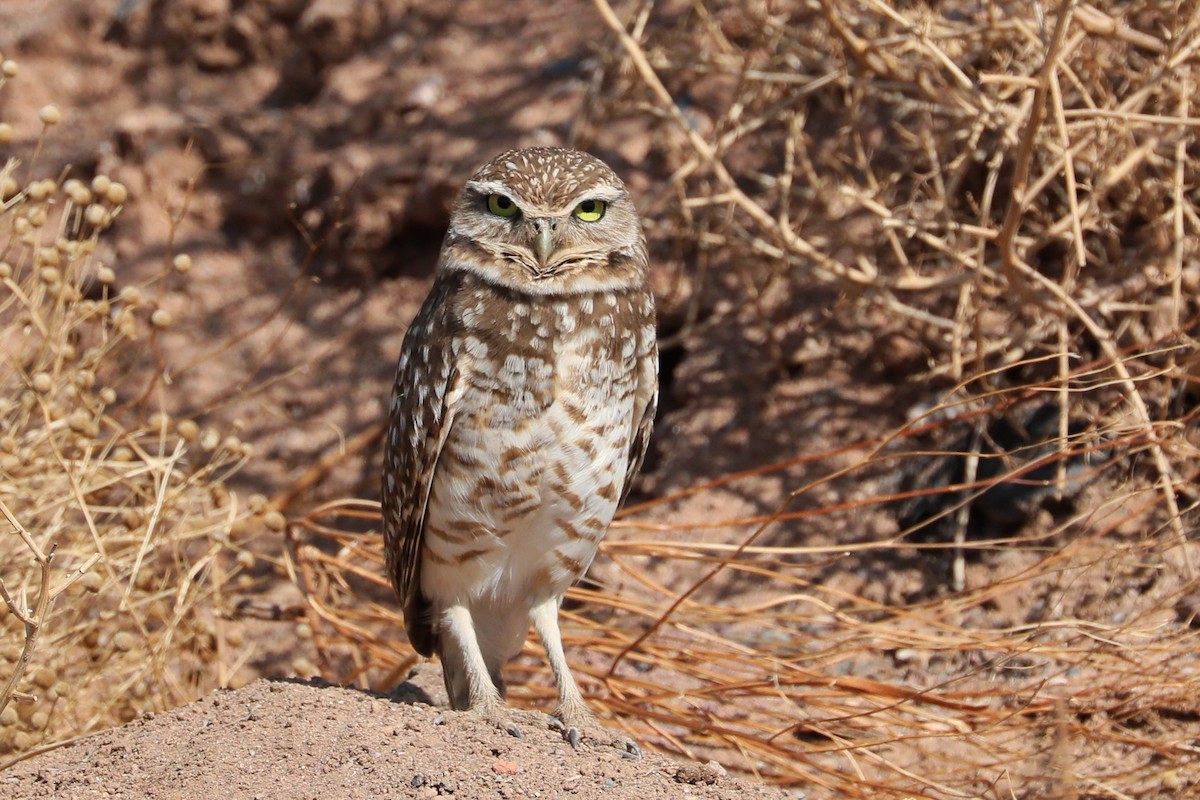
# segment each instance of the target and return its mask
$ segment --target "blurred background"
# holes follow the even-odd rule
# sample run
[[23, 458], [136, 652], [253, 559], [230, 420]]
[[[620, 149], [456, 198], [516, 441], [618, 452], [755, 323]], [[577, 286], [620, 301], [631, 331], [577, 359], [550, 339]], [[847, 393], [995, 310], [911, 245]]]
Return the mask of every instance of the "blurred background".
[[[43, 612], [43, 636], [0, 718], [0, 758], [269, 674], [299, 674], [392, 692], [415, 666], [380, 574], [376, 501], [384, 416], [400, 342], [432, 276], [450, 201], [478, 164], [510, 146], [571, 145], [597, 154], [626, 179], [646, 222], [659, 307], [662, 401], [648, 462], [604, 552], [568, 603], [568, 650], [595, 706], [652, 747], [722, 763], [824, 797], [1173, 797], [1200, 782], [1193, 743], [1200, 734], [1196, 517], [1200, 186], [1194, 73], [1200, 26], [1196, 4], [943, 2], [400, 2], [396, 0], [0, 0], [0, 159], [6, 159], [0, 227], [0, 318], [7, 355], [0, 367], [0, 497], [18, 526], [0, 536], [0, 580]], [[511, 675], [516, 702], [548, 708], [554, 693], [533, 643]], [[0, 606], [0, 682], [31, 645], [24, 620]], [[436, 695], [440, 681], [423, 665], [418, 683]]]

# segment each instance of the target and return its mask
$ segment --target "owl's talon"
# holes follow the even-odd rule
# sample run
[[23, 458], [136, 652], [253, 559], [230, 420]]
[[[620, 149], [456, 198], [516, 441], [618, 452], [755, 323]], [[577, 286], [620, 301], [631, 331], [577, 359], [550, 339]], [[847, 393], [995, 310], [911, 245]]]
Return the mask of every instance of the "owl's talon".
[[576, 726], [567, 724], [557, 717], [550, 716], [547, 723], [550, 730], [554, 731], [560, 734], [565, 741], [569, 743], [574, 750], [578, 750], [582, 737], [580, 730]]
[[[631, 739], [616, 735], [601, 728], [602, 735], [598, 738], [589, 735], [589, 740], [602, 744], [609, 744], [619, 751], [622, 757], [639, 761], [642, 757], [642, 752], [639, 745]], [[574, 750], [578, 750], [584, 737], [580, 727], [568, 724], [556, 716], [549, 716], [547, 722], [548, 728], [562, 735], [563, 739], [570, 744]], [[596, 725], [593, 719], [592, 724]]]
[[521, 730], [511, 719], [503, 706], [493, 706], [489, 703], [468, 709], [465, 713], [477, 716], [491, 725], [497, 730], [507, 734], [519, 740], [524, 740], [524, 736]]

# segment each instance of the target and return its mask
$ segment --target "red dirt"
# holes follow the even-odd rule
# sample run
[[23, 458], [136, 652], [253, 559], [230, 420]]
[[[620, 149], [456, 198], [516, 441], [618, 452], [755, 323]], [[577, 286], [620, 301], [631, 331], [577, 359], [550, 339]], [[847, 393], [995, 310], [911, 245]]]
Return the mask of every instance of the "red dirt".
[[531, 711], [516, 716], [525, 738], [519, 741], [479, 719], [419, 703], [411, 704], [333, 686], [282, 681], [259, 681], [238, 691], [221, 691], [192, 704], [83, 739], [0, 773], [0, 795], [16, 800], [52, 797], [84, 800], [117, 796], [165, 800], [197, 798], [357, 798], [455, 796], [480, 800], [548, 797], [654, 800], [685, 797], [718, 800], [787, 798], [787, 793], [726, 775], [719, 766], [674, 762], [649, 753], [640, 760], [625, 759], [614, 749], [586, 742], [575, 752], [558, 734], [545, 729], [543, 716]]

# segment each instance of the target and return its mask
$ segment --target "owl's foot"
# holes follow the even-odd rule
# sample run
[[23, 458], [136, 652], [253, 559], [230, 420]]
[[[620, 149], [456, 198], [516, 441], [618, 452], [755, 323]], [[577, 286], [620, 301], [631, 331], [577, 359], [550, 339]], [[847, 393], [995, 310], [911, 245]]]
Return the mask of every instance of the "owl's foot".
[[589, 713], [585, 714], [562, 715], [561, 710], [549, 718], [549, 727], [562, 735], [564, 740], [568, 742], [574, 750], [578, 750], [581, 742], [586, 738], [590, 742], [601, 745], [615, 747], [623, 757], [635, 760], [641, 759], [642, 755], [639, 745], [631, 739], [621, 734], [613, 732], [601, 726], [594, 716]]
[[483, 720], [499, 730], [517, 739], [523, 740], [524, 736], [520, 729], [511, 719], [505, 706], [488, 704], [473, 707], [465, 712]]

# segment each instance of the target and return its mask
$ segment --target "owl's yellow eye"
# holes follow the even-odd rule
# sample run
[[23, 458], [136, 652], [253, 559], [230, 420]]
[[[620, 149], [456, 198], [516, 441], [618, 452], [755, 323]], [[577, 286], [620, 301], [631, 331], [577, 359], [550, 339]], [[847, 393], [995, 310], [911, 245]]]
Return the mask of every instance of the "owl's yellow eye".
[[518, 208], [514, 202], [506, 196], [499, 194], [490, 194], [487, 198], [487, 205], [489, 212], [501, 217], [512, 217], [517, 214]]
[[574, 216], [579, 219], [586, 222], [595, 222], [601, 219], [605, 215], [607, 204], [601, 200], [590, 199], [583, 201], [576, 206], [573, 212]]

